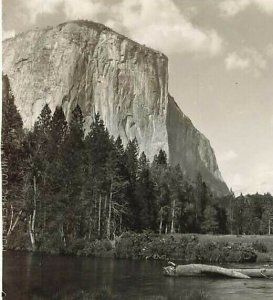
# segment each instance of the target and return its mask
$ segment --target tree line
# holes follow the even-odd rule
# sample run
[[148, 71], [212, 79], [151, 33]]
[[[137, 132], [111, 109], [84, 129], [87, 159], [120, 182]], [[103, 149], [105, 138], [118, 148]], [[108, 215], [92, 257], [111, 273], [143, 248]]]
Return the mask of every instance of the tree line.
[[273, 198], [271, 194], [267, 193], [262, 195], [257, 193], [252, 195], [242, 195], [235, 197], [232, 193], [230, 196], [222, 198], [221, 200], [225, 207], [227, 214], [227, 223], [228, 233], [233, 234], [241, 235], [260, 234], [264, 235], [273, 233]]
[[110, 239], [126, 231], [142, 232], [148, 230], [161, 234], [166, 233], [234, 233], [239, 234], [256, 232], [258, 227], [243, 220], [240, 208], [245, 214], [247, 209], [259, 223], [260, 233], [267, 232], [262, 225], [272, 207], [272, 195], [260, 196], [270, 200], [255, 201], [238, 199], [231, 195], [223, 199], [216, 199], [199, 173], [195, 183], [191, 183], [183, 174], [180, 166], [169, 166], [166, 153], [161, 149], [150, 163], [144, 152], [140, 154], [137, 139], [129, 140], [125, 146], [120, 137], [114, 138], [109, 133], [98, 113], [94, 115], [93, 121], [87, 132], [84, 131], [84, 119], [80, 106], [76, 106], [67, 122], [62, 107], [57, 107], [53, 113], [46, 103], [32, 129], [24, 130], [22, 119], [14, 103], [14, 97], [10, 89], [8, 78], [4, 75], [3, 82], [2, 136], [2, 160], [5, 166], [5, 177], [7, 181], [3, 188], [7, 201], [5, 209], [6, 217], [5, 231], [10, 245], [24, 245], [29, 242], [33, 250], [54, 247], [65, 248], [79, 240], [87, 241], [105, 238]]

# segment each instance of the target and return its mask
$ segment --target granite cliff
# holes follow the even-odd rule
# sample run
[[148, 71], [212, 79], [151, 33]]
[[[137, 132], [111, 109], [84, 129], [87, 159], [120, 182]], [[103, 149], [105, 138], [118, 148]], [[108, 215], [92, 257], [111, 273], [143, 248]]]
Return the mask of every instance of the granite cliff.
[[79, 104], [85, 117], [85, 125], [88, 130], [95, 112], [99, 112], [111, 134], [115, 136], [120, 135], [125, 143], [130, 139], [136, 137], [139, 143], [140, 151], [144, 151], [150, 159], [161, 149], [166, 151], [172, 166], [180, 163], [187, 176], [194, 181], [199, 171], [215, 192], [221, 195], [228, 193], [228, 189], [222, 178], [218, 168], [214, 152], [207, 138], [194, 127], [189, 118], [184, 115], [168, 92], [168, 60], [165, 55], [133, 41], [98, 23], [83, 21], [73, 21], [53, 27], [28, 31], [3, 42], [3, 73], [8, 75], [18, 108], [22, 116], [25, 127], [31, 128], [44, 105], [48, 103], [52, 111], [57, 106], [62, 105], [68, 120], [74, 107]]

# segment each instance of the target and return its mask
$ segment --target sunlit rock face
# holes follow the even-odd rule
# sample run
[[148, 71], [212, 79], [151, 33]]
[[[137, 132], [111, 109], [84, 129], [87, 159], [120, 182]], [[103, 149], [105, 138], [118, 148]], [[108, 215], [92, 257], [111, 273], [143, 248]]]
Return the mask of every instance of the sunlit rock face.
[[56, 27], [29, 31], [16, 36], [3, 42], [3, 72], [8, 75], [18, 108], [22, 116], [25, 127], [31, 128], [40, 113], [43, 106], [48, 103], [52, 111], [61, 104], [68, 120], [74, 107], [79, 104], [84, 114], [86, 131], [88, 129], [95, 112], [99, 112], [110, 133], [116, 137], [120, 135], [125, 143], [130, 139], [136, 137], [139, 143], [140, 151], [144, 151], [150, 159], [161, 149], [165, 150], [169, 156], [172, 165], [179, 163], [184, 169], [187, 176], [194, 180], [199, 171], [217, 193], [224, 194], [229, 192], [220, 175], [214, 153], [207, 139], [195, 129], [190, 120], [183, 114], [174, 101], [168, 94], [168, 60], [165, 55], [137, 43], [123, 36], [100, 24], [84, 21], [76, 21], [62, 24]]

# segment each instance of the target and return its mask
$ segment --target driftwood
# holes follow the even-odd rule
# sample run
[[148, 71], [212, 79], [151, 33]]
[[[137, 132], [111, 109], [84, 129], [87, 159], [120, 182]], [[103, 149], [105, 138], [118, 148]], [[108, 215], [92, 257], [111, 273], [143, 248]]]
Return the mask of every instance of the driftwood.
[[200, 264], [178, 265], [177, 266], [173, 263], [169, 261], [169, 266], [163, 268], [164, 275], [169, 276], [198, 276], [217, 275], [240, 279], [259, 278], [266, 278], [271, 279], [273, 276], [273, 269], [231, 269], [215, 266]]

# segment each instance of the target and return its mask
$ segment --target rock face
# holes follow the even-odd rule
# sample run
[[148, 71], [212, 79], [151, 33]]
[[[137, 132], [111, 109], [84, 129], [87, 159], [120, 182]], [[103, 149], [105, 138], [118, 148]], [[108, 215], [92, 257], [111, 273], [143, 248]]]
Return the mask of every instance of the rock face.
[[129, 39], [100, 24], [84, 21], [73, 21], [55, 27], [30, 31], [18, 35], [3, 42], [3, 73], [8, 75], [15, 98], [16, 104], [22, 116], [24, 124], [27, 128], [31, 128], [44, 105], [48, 103], [53, 112], [56, 106], [62, 105], [68, 121], [73, 108], [79, 103], [85, 117], [85, 124], [87, 131], [95, 112], [99, 112], [110, 133], [116, 136], [120, 135], [125, 143], [130, 139], [136, 137], [139, 143], [140, 151], [144, 151], [150, 159], [161, 149], [166, 151], [172, 165], [181, 164], [187, 176], [194, 181], [199, 171], [217, 194], [228, 194], [228, 189], [221, 177], [213, 151], [208, 140], [193, 126], [191, 122], [181, 111], [168, 93], [168, 58], [161, 53], [148, 48]]
[[195, 179], [199, 171], [205, 180], [216, 193], [220, 195], [224, 195], [229, 193], [228, 189], [223, 180], [217, 164], [216, 157], [208, 139], [194, 127], [191, 121], [180, 109], [172, 97], [169, 96], [167, 111], [167, 121], [166, 119], [169, 150], [169, 158], [171, 165], [175, 165], [180, 164], [183, 170], [186, 170], [187, 177]]

